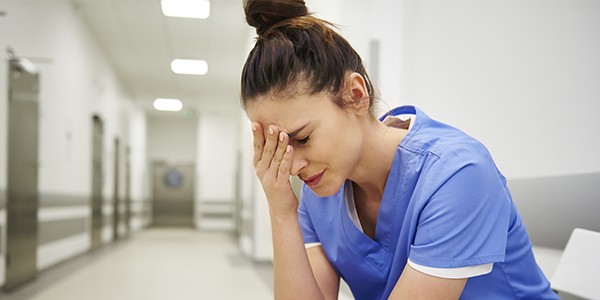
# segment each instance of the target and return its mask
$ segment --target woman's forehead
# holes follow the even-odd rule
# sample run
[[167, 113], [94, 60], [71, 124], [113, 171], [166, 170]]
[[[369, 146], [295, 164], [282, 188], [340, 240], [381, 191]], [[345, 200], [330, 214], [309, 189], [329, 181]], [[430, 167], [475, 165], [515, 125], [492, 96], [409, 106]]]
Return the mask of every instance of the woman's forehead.
[[296, 126], [304, 120], [316, 117], [318, 113], [323, 111], [331, 100], [327, 99], [318, 99], [322, 97], [314, 95], [300, 95], [295, 97], [286, 99], [281, 99], [265, 98], [257, 99], [247, 105], [246, 109], [249, 119], [253, 122], [258, 122], [265, 126], [273, 124], [285, 128]]
[[288, 105], [273, 106], [271, 105], [253, 105], [253, 107], [247, 109], [248, 116], [251, 122], [258, 122], [265, 128], [270, 125], [274, 125], [286, 131], [292, 130], [296, 124], [301, 122], [301, 120], [306, 119], [305, 110], [300, 110], [288, 109]]

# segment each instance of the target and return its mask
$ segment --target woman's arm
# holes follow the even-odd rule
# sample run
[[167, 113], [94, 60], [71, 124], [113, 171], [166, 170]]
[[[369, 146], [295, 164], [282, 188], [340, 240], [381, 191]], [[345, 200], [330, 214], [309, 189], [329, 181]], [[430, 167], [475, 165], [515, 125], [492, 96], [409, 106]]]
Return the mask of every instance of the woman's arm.
[[413, 268], [407, 263], [389, 298], [391, 300], [409, 299], [420, 300], [430, 299], [441, 300], [459, 299], [467, 280], [466, 278], [460, 279], [449, 279], [432, 276], [418, 271]]
[[[275, 299], [337, 299], [337, 290], [334, 296], [330, 295], [332, 290], [331, 266], [323, 265], [327, 260], [324, 255], [310, 251], [311, 261], [305, 248], [298, 220], [298, 200], [293, 192], [289, 179], [293, 154], [293, 148], [289, 145], [289, 138], [287, 134], [279, 131], [276, 127], [270, 125], [264, 133], [261, 124], [253, 122], [254, 148], [255, 152], [253, 161], [257, 176], [260, 180], [268, 200], [272, 227], [274, 258], [274, 271]], [[321, 291], [322, 287], [327, 295]], [[317, 271], [314, 275], [313, 268]]]
[[339, 290], [339, 277], [330, 264], [320, 246], [305, 249], [299, 225], [297, 216], [288, 218], [282, 217], [274, 217], [272, 214], [271, 218], [273, 237], [274, 259], [274, 269], [275, 299], [337, 299]]
[[317, 246], [306, 249], [312, 270], [313, 273], [317, 281], [319, 287], [325, 299], [337, 299], [339, 294], [340, 277], [333, 268], [328, 260], [322, 247], [320, 246]]

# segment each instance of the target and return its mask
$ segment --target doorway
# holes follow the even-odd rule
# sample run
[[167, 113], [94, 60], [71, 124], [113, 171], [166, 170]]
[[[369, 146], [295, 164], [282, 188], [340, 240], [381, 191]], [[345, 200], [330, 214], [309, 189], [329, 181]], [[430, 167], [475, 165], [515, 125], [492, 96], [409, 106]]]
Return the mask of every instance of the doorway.
[[126, 147], [125, 158], [125, 205], [124, 219], [125, 227], [125, 235], [128, 236], [131, 234], [131, 201], [132, 203], [131, 194], [131, 152], [129, 147]]
[[37, 269], [38, 220], [37, 215], [39, 202], [38, 189], [38, 162], [39, 86], [39, 75], [34, 65], [25, 59], [12, 56], [9, 62], [8, 129], [8, 157], [7, 196], [7, 231], [6, 259], [5, 263], [6, 271], [5, 290], [10, 290], [36, 277]]
[[194, 227], [194, 192], [193, 188], [194, 184], [194, 164], [169, 164], [162, 162], [153, 162], [153, 172], [154, 176], [153, 183], [153, 226], [184, 227]]
[[103, 129], [103, 120], [95, 114], [92, 119], [92, 199], [92, 211], [91, 246], [91, 250], [99, 248], [102, 244], [103, 216], [102, 208], [103, 206], [103, 143], [104, 136]]
[[119, 143], [119, 138], [114, 138], [114, 166], [113, 173], [114, 171], [113, 180], [113, 194], [112, 205], [113, 203], [112, 230], [113, 228], [112, 235], [113, 241], [119, 240], [120, 219], [121, 209], [120, 211], [119, 186], [120, 180], [119, 173], [120, 175], [119, 169], [120, 165], [119, 162], [120, 154], [119, 156], [120, 148]]

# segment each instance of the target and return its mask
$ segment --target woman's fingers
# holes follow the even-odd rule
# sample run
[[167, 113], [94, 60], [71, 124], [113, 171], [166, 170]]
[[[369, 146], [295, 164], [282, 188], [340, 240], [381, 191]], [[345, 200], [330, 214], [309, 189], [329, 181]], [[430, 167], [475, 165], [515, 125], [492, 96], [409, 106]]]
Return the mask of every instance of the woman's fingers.
[[266, 139], [262, 153], [262, 156], [258, 163], [257, 170], [267, 170], [271, 164], [273, 158], [278, 144], [278, 132], [274, 126], [268, 126], [266, 132], [265, 139]]
[[293, 153], [293, 147], [290, 145], [288, 145], [286, 143], [285, 147], [285, 151], [284, 151], [280, 166], [279, 165], [277, 180], [285, 182], [289, 181], [289, 178], [291, 170], [291, 164]]
[[274, 125], [270, 125], [265, 128], [260, 124], [256, 123], [252, 123], [255, 153], [253, 161], [256, 173], [259, 178], [269, 202], [270, 209], [274, 211], [288, 211], [297, 209], [298, 201], [292, 190], [289, 178], [291, 168], [293, 153], [293, 149], [289, 143], [289, 137], [287, 133], [281, 130]]
[[264, 146], [265, 142], [265, 138], [263, 133], [263, 129], [260, 123], [254, 122], [250, 125], [252, 126], [253, 134], [254, 152], [253, 161], [253, 165], [256, 167], [262, 156]]
[[278, 168], [282, 161], [286, 149], [288, 138], [287, 134], [284, 132], [279, 132], [278, 137], [278, 144], [274, 155], [271, 164], [272, 167]]
[[268, 126], [264, 132], [262, 126], [257, 123], [252, 123], [254, 138], [254, 152], [255, 150], [253, 161], [255, 168], [258, 174], [262, 174], [268, 170], [272, 166], [278, 166], [281, 162], [289, 137], [283, 132], [282, 132], [276, 127], [272, 125]]
[[258, 174], [260, 174], [269, 167], [269, 166], [277, 145], [277, 138], [275, 134], [274, 128], [271, 126], [267, 127], [266, 130], [258, 123], [253, 123], [253, 129], [256, 128], [256, 130], [253, 130], [254, 138], [254, 156], [253, 163], [256, 170]]

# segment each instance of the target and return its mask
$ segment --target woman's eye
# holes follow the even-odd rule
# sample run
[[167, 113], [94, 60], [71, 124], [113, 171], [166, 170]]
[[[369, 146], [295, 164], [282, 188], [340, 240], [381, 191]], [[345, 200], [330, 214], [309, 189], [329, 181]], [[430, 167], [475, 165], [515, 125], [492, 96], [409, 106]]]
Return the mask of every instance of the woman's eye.
[[302, 145], [306, 144], [309, 140], [309, 136], [306, 137], [302, 139], [297, 140], [298, 143]]

